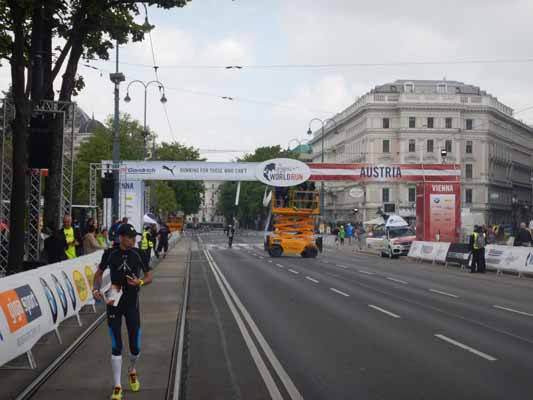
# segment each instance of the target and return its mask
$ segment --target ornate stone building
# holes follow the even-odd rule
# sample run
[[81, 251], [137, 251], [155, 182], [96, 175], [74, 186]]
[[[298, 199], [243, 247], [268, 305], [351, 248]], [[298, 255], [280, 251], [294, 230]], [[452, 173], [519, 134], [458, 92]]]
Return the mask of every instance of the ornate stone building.
[[[460, 165], [462, 170], [462, 208], [483, 215], [486, 223], [511, 223], [521, 220], [530, 220], [532, 195], [532, 179], [533, 129], [514, 117], [511, 108], [499, 102], [497, 98], [475, 86], [455, 81], [400, 80], [376, 87], [334, 117], [337, 127], [331, 122], [325, 132], [325, 162], [358, 163], [381, 165], [417, 163], [447, 163]], [[326, 215], [328, 220], [353, 220], [352, 210], [356, 207], [360, 210], [357, 220], [373, 219], [379, 206], [407, 217], [415, 217], [415, 186], [404, 183], [374, 183], [363, 186], [364, 197], [351, 198], [348, 193], [353, 186], [346, 182], [327, 184]], [[319, 130], [313, 133], [313, 162], [320, 162], [321, 140]], [[441, 158], [441, 150], [446, 150], [446, 159]]]

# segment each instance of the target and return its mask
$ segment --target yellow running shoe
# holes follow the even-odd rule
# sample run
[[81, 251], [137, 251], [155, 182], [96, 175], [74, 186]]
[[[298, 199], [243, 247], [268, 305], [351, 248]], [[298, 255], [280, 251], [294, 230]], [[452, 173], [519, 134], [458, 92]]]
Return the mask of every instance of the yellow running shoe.
[[140, 383], [139, 381], [136, 373], [129, 373], [129, 381], [130, 387], [133, 392], [138, 392], [140, 389]]
[[122, 398], [122, 388], [120, 387], [114, 387], [112, 397], [111, 395], [111, 400], [121, 400]]

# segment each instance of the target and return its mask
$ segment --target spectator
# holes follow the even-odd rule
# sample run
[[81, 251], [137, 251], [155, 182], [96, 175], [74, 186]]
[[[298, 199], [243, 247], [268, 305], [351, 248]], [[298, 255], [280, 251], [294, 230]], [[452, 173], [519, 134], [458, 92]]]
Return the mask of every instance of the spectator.
[[61, 236], [60, 240], [62, 240], [64, 247], [64, 251], [67, 259], [72, 259], [77, 257], [78, 253], [76, 247], [80, 246], [81, 242], [82, 242], [81, 237], [79, 230], [72, 225], [72, 217], [66, 213], [63, 220], [63, 228], [60, 230]]
[[339, 244], [339, 234], [340, 230], [336, 225], [331, 232], [334, 235], [335, 239], [335, 243], [338, 248]]
[[481, 226], [475, 226], [474, 231], [470, 238], [470, 249], [472, 253], [472, 261], [471, 268], [470, 272], [473, 273], [477, 272], [481, 273], [485, 273], [485, 247], [487, 243], [487, 238]]
[[514, 240], [514, 246], [520, 246], [529, 247], [531, 246], [532, 238], [530, 231], [526, 228], [526, 223], [522, 222]]
[[344, 244], [346, 233], [343, 225], [342, 224], [339, 230], [339, 234], [340, 245], [343, 246]]
[[505, 230], [503, 226], [501, 225], [500, 225], [496, 234], [496, 244], [501, 245], [505, 245], [506, 243], [505, 234]]
[[109, 247], [108, 236], [108, 230], [105, 228], [101, 229], [102, 230], [98, 229], [97, 231], [96, 238], [100, 244], [104, 249]]
[[354, 230], [352, 225], [350, 224], [352, 223], [348, 223], [346, 229], [346, 236], [348, 239], [348, 243], [351, 247], [352, 243], [352, 239]]
[[96, 238], [96, 227], [93, 225], [88, 225], [87, 228], [88, 228], [88, 232], [84, 235], [83, 240], [84, 255], [85, 254], [90, 254], [99, 250], [103, 249], [103, 248]]
[[85, 234], [89, 232], [91, 226], [94, 226], [95, 228], [95, 233], [97, 228], [97, 223], [95, 218], [94, 217], [90, 217], [87, 221], [84, 228], [83, 233]]
[[59, 229], [53, 227], [49, 228], [50, 234], [44, 241], [44, 250], [46, 254], [47, 262], [50, 264], [60, 262], [66, 259], [64, 238], [61, 233]]
[[168, 244], [169, 246], [168, 240], [171, 235], [171, 233], [167, 225], [163, 224], [160, 228], [158, 234], [158, 245], [157, 249], [158, 253], [163, 253], [163, 258], [165, 258], [168, 251]]
[[152, 247], [154, 251], [155, 256], [158, 258], [159, 258], [159, 252], [157, 249], [157, 228], [156, 224], [152, 224], [150, 227], [150, 234], [152, 243]]

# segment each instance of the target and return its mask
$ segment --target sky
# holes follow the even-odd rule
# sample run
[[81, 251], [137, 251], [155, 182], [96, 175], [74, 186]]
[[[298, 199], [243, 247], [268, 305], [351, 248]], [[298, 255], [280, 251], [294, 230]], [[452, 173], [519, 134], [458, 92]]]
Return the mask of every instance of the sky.
[[[529, 0], [402, 0], [331, 0], [318, 2], [305, 0], [193, 0], [183, 9], [165, 10], [149, 7], [149, 22], [157, 27], [151, 33], [159, 79], [166, 87], [166, 115], [156, 86], [149, 88], [147, 122], [162, 141], [174, 141], [201, 149], [202, 155], [211, 161], [232, 160], [244, 153], [231, 150], [252, 152], [257, 146], [278, 145], [286, 147], [308, 139], [306, 133], [311, 118], [328, 118], [341, 111], [374, 87], [398, 79], [442, 79], [455, 80], [479, 86], [516, 111], [533, 105], [533, 63], [515, 62], [480, 64], [397, 65], [306, 68], [294, 65], [369, 64], [436, 61], [533, 59], [533, 2]], [[114, 60], [90, 63], [100, 69], [79, 68], [86, 81], [86, 89], [74, 99], [89, 114], [102, 121], [113, 113], [113, 86], [107, 74], [114, 70]], [[120, 69], [126, 76], [127, 82], [121, 85], [121, 98], [125, 96], [126, 84], [136, 79], [147, 81], [155, 79], [150, 42], [146, 40], [141, 43], [131, 43], [120, 48]], [[143, 122], [143, 88], [134, 83], [130, 88], [131, 103], [120, 102], [120, 109]], [[9, 86], [9, 68], [5, 64], [0, 70], [0, 89]], [[533, 109], [515, 116], [533, 124]], [[250, 65], [242, 69], [204, 68], [223, 65]], [[288, 68], [256, 68], [264, 65], [288, 65]], [[223, 100], [224, 95], [235, 100]]]

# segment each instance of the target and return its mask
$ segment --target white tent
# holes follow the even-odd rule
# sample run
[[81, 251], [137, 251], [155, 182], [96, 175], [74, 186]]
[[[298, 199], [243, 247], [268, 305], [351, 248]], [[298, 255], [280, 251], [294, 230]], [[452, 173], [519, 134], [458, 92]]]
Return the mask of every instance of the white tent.
[[397, 215], [391, 215], [388, 219], [385, 225], [385, 227], [389, 228], [394, 227], [404, 227], [408, 226], [408, 224], [401, 216]]
[[376, 218], [362, 223], [365, 225], [381, 225], [385, 224], [385, 221], [383, 217], [380, 216]]

